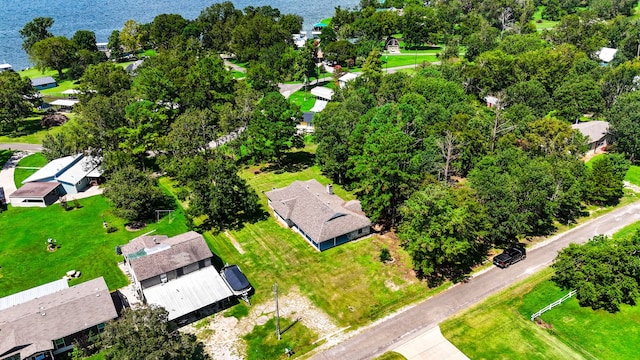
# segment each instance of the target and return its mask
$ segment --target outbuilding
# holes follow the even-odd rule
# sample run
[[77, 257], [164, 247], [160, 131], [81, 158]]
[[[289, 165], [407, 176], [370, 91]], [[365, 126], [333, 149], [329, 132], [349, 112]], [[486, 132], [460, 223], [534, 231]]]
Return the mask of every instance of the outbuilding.
[[13, 207], [45, 207], [54, 203], [58, 200], [60, 192], [60, 183], [56, 182], [35, 182], [33, 183], [27, 183], [10, 195], [10, 202]]
[[38, 91], [56, 87], [58, 85], [57, 84], [54, 78], [50, 76], [49, 76], [44, 77], [31, 79], [32, 86]]

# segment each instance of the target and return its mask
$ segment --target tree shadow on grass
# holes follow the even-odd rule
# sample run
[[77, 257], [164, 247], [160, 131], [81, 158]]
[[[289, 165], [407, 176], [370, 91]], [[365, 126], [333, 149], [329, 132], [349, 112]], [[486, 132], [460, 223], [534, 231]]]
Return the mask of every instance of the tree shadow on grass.
[[13, 151], [7, 150], [0, 150], [0, 169], [1, 169], [11, 157], [13, 153]]
[[43, 128], [40, 124], [40, 118], [35, 119], [29, 118], [31, 119], [24, 119], [17, 122], [17, 131], [8, 131], [5, 133], [0, 134], [0, 135], [4, 135], [10, 138], [16, 138], [33, 134], [43, 130]]
[[285, 154], [279, 164], [277, 163], [272, 163], [261, 169], [262, 171], [266, 171], [278, 173], [289, 172], [298, 172], [308, 168], [315, 164], [315, 155], [307, 151], [301, 150], [302, 151], [289, 152]]

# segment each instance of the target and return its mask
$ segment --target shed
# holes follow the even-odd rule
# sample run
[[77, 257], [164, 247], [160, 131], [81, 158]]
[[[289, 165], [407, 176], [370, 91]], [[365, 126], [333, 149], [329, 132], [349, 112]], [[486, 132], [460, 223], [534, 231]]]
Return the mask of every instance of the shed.
[[15, 207], [45, 207], [54, 203], [58, 200], [59, 196], [60, 183], [55, 181], [51, 182], [38, 182], [28, 183], [24, 185], [9, 196], [11, 205]]
[[57, 99], [55, 100], [50, 102], [49, 104], [61, 110], [68, 111], [72, 110], [73, 107], [78, 103], [79, 103], [79, 100], [75, 99]]
[[318, 87], [315, 87], [310, 91], [312, 95], [319, 99], [321, 99], [327, 101], [331, 101], [334, 94], [333, 90], [327, 87], [320, 86], [316, 86]]
[[603, 65], [605, 65], [611, 62], [614, 58], [618, 51], [617, 49], [613, 48], [604, 47], [599, 50], [596, 53]]
[[37, 90], [42, 90], [56, 87], [58, 85], [57, 84], [54, 78], [50, 76], [49, 76], [44, 77], [31, 79], [32, 86]]

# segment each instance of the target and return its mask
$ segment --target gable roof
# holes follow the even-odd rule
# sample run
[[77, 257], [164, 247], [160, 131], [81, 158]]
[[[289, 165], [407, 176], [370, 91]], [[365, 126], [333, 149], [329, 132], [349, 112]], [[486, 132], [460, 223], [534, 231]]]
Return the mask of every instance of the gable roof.
[[191, 231], [169, 238], [165, 236], [144, 236], [134, 239], [129, 244], [122, 246], [122, 251], [126, 258], [129, 259], [131, 267], [138, 281], [142, 281], [197, 262], [204, 259], [211, 258], [213, 254], [207, 245], [202, 235], [194, 231]]
[[330, 88], [321, 86], [316, 86], [318, 87], [315, 87], [310, 91], [312, 95], [329, 100], [331, 100], [333, 95], [334, 95], [334, 91]]
[[328, 193], [325, 187], [315, 180], [303, 181], [295, 181], [287, 187], [270, 191], [265, 194], [271, 202], [273, 209], [284, 219], [290, 220], [316, 242], [322, 242], [371, 225], [370, 221], [361, 211], [357, 211], [359, 202], [353, 201], [346, 203], [339, 196]]
[[53, 83], [55, 84], [56, 82], [54, 78], [50, 76], [45, 76], [47, 77], [43, 77], [31, 79], [31, 82], [32, 86], [40, 86], [49, 84]]
[[67, 336], [113, 319], [117, 317], [117, 313], [104, 279], [101, 277], [22, 303], [0, 311], [0, 344], [0, 357], [20, 354], [20, 358], [25, 358], [35, 353], [53, 349], [53, 340]]
[[23, 181], [22, 185], [31, 182], [52, 180], [54, 179], [64, 183], [75, 184], [84, 177], [90, 175], [96, 177], [102, 174], [99, 165], [100, 159], [90, 156], [84, 156], [84, 154], [63, 157], [53, 160]]
[[571, 128], [578, 130], [583, 136], [587, 137], [589, 143], [592, 143], [598, 141], [607, 135], [609, 127], [609, 123], [604, 121], [589, 121], [584, 123], [573, 124]]

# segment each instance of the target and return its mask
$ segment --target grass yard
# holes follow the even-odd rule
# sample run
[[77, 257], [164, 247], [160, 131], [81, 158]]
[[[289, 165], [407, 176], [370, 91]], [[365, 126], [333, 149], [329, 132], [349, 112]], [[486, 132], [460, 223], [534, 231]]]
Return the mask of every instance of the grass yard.
[[[541, 316], [544, 327], [529, 320], [532, 314], [565, 295], [569, 291], [561, 291], [550, 279], [553, 273], [552, 268], [547, 268], [495, 295], [470, 309], [451, 318], [441, 324], [441, 329], [445, 337], [472, 359], [585, 359], [628, 359], [637, 357], [637, 344], [640, 340], [640, 306], [622, 305], [620, 313], [612, 314], [602, 310], [595, 311], [590, 308], [583, 308], [578, 305], [577, 299], [572, 298]], [[640, 223], [635, 223], [620, 230], [614, 237], [625, 237], [630, 236], [640, 229]]]
[[434, 55], [419, 55], [415, 56], [397, 55], [383, 55], [382, 57], [383, 65], [382, 63], [383, 69], [388, 68], [403, 66], [414, 65], [419, 65], [425, 62], [430, 63], [439, 61], [438, 57]]
[[[403, 306], [441, 290], [437, 289], [429, 290], [424, 283], [417, 280], [411, 269], [411, 262], [407, 253], [399, 247], [398, 241], [388, 236], [375, 235], [319, 253], [312, 248], [302, 237], [279, 223], [270, 215], [257, 222], [245, 224], [242, 229], [228, 232], [229, 237], [223, 233], [216, 234], [206, 233], [205, 237], [213, 251], [224, 263], [237, 264], [243, 269], [256, 292], [252, 299], [254, 304], [272, 300], [272, 285], [277, 282], [282, 293], [295, 288], [310, 298], [312, 302], [330, 315], [340, 325], [357, 327], [379, 318]], [[262, 192], [290, 184], [294, 180], [316, 179], [323, 184], [329, 184], [329, 180], [321, 175], [318, 167], [310, 166], [312, 159], [306, 152], [298, 152], [290, 155], [298, 158], [296, 163], [309, 165], [278, 173], [253, 167], [242, 170], [241, 175], [258, 192], [263, 209], [267, 210], [267, 200]], [[392, 263], [384, 264], [379, 261], [380, 248], [387, 246], [396, 260]], [[333, 185], [335, 193], [347, 200], [354, 199], [354, 195], [337, 185]], [[234, 245], [230, 237], [236, 242], [244, 253], [240, 252]]]
[[46, 165], [47, 161], [41, 153], [35, 153], [24, 158], [20, 160], [18, 164], [14, 171], [14, 181], [17, 189], [22, 186], [22, 181], [30, 176], [39, 170], [34, 168], [40, 168]]
[[[124, 220], [115, 217], [111, 214], [109, 205], [104, 197], [98, 196], [79, 200], [81, 208], [65, 211], [59, 205], [53, 205], [46, 208], [10, 208], [0, 214], [0, 229], [2, 229], [0, 245], [0, 297], [4, 296], [59, 279], [69, 270], [75, 269], [82, 272], [81, 278], [70, 281], [71, 286], [103, 275], [110, 290], [114, 290], [127, 284], [127, 279], [116, 266], [121, 257], [115, 254], [115, 246], [124, 244], [135, 237], [152, 230], [156, 229], [158, 234], [165, 234], [171, 236], [187, 231], [183, 211], [177, 211], [156, 224], [154, 223], [137, 232], [130, 232], [124, 229]], [[56, 239], [59, 247], [55, 252], [47, 252], [46, 245], [48, 237]], [[116, 232], [107, 234], [102, 224], [103, 218], [107, 223], [118, 228]]]
[[304, 90], [297, 91], [289, 96], [289, 102], [293, 103], [299, 106], [302, 112], [307, 112], [314, 106], [316, 99], [310, 92], [311, 86], [309, 86], [308, 89], [309, 91], [305, 92]]
[[[278, 340], [274, 330], [276, 328], [275, 319], [271, 318], [263, 325], [255, 326], [250, 334], [244, 335], [247, 345], [247, 360], [277, 359], [285, 357], [284, 348], [292, 349], [297, 354], [303, 354], [308, 352], [316, 346], [311, 343], [317, 339], [317, 335], [312, 331], [299, 322], [294, 324], [285, 332], [280, 334], [282, 339]], [[280, 318], [280, 327], [281, 331], [285, 329], [292, 324], [292, 320], [285, 318]]]
[[28, 118], [20, 120], [18, 124], [18, 130], [14, 133], [0, 133], [0, 142], [11, 143], [41, 144], [45, 136], [49, 132], [54, 132], [60, 131], [59, 128], [45, 129], [40, 126], [41, 115], [35, 115]]
[[625, 176], [625, 180], [635, 185], [640, 186], [640, 166], [631, 165], [629, 169]]
[[547, 29], [551, 29], [555, 27], [558, 22], [559, 21], [553, 21], [542, 19], [542, 12], [544, 11], [545, 7], [546, 6], [538, 6], [537, 10], [534, 14], [532, 18], [536, 27], [537, 30], [540, 31]]

